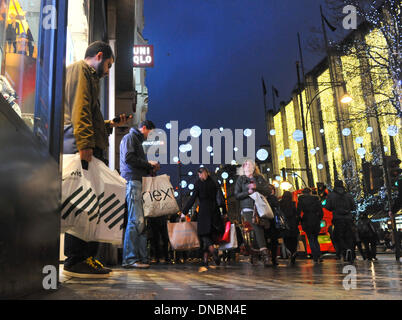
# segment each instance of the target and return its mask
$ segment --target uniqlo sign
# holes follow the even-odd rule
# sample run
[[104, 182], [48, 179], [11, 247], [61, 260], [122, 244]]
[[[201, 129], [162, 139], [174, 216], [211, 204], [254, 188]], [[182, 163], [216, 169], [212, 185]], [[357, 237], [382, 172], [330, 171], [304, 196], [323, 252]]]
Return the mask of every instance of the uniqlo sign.
[[153, 45], [134, 45], [133, 52], [133, 66], [136, 67], [142, 68], [149, 67], [153, 67], [154, 65], [154, 56]]

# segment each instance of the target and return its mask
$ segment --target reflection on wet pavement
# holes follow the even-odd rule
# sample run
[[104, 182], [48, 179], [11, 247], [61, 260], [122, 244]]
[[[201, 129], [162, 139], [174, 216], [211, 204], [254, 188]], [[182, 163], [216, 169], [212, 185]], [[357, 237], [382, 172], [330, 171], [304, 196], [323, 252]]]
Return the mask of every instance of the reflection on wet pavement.
[[289, 266], [287, 260], [279, 260], [280, 265], [276, 267], [252, 266], [246, 260], [233, 265], [225, 265], [200, 273], [196, 264], [174, 265], [157, 265], [145, 270], [128, 270], [121, 268], [113, 268], [113, 274], [109, 279], [91, 280], [68, 278], [61, 274], [60, 278], [61, 284], [58, 290], [49, 294], [42, 293], [28, 298], [43, 299], [154, 299], [161, 300], [216, 299], [231, 300], [235, 299], [252, 300], [290, 299], [315, 300], [362, 299], [366, 300], [401, 299], [401, 265], [395, 261], [394, 256], [384, 254], [375, 262], [357, 260], [352, 269], [343, 269], [347, 265], [333, 258], [326, 258], [323, 263], [316, 265], [310, 260], [302, 259], [298, 260], [296, 266]]

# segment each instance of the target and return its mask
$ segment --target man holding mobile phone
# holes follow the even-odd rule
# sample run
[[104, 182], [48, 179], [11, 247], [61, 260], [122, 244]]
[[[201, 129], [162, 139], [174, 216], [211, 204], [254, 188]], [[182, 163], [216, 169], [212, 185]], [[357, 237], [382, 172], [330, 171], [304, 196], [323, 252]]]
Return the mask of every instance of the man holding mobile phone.
[[[99, 96], [100, 90], [100, 80], [107, 75], [115, 60], [111, 47], [107, 43], [96, 41], [88, 46], [84, 59], [71, 65], [66, 68], [64, 128], [64, 154], [73, 154], [79, 152], [84, 170], [91, 161], [94, 156], [107, 164], [104, 154], [108, 146], [108, 137], [114, 127], [126, 125], [128, 119], [124, 114], [119, 117], [120, 122], [104, 120], [100, 108]], [[98, 242], [86, 242], [66, 232], [65, 237], [65, 254], [67, 258], [64, 264], [64, 273], [69, 276], [84, 278], [100, 278], [109, 276], [111, 270], [105, 268], [98, 260], [94, 259], [98, 246]]]

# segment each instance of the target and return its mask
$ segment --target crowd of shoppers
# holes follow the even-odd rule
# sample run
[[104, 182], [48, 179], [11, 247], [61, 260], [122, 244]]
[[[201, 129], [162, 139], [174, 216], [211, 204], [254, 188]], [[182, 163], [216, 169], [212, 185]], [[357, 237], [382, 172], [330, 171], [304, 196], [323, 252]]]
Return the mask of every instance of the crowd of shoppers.
[[[363, 212], [355, 226], [352, 212], [357, 208], [353, 198], [346, 190], [342, 181], [336, 179], [333, 191], [329, 193], [322, 183], [313, 195], [311, 188], [304, 188], [296, 203], [291, 192], [285, 191], [279, 202], [274, 186], [266, 181], [253, 160], [245, 160], [239, 169], [234, 191], [235, 197], [239, 203], [242, 223], [236, 223], [236, 232], [240, 245], [244, 245], [247, 241], [243, 239], [240, 224], [249, 233], [250, 261], [254, 266], [260, 259], [265, 266], [277, 266], [278, 246], [278, 239], [283, 238], [284, 245], [288, 251], [291, 265], [296, 263], [300, 232], [299, 225], [306, 234], [314, 263], [323, 262], [318, 241], [323, 215], [322, 199], [326, 200], [325, 208], [332, 212], [332, 225], [328, 229], [338, 257], [349, 263], [353, 263], [355, 259], [355, 247], [358, 247], [363, 259], [376, 260], [376, 247], [379, 241], [378, 235], [372, 221]], [[178, 258], [169, 249], [169, 239], [167, 231], [167, 222], [186, 218], [197, 199], [199, 206], [197, 213], [191, 217], [197, 221], [197, 231], [201, 246], [200, 251], [189, 253], [182, 253], [182, 258], [200, 259], [203, 267], [208, 269], [211, 258], [219, 266], [221, 259], [215, 245], [224, 231], [224, 221], [228, 220], [226, 213], [226, 206], [220, 185], [211, 176], [205, 166], [198, 169], [198, 178], [191, 196], [182, 211], [169, 217], [145, 218], [142, 197], [142, 177], [155, 175], [160, 168], [159, 163], [148, 160], [142, 145], [156, 125], [151, 120], [145, 120], [136, 128], [131, 128], [123, 138], [120, 145], [120, 168], [122, 177], [127, 181], [126, 189], [127, 221], [124, 236], [122, 256], [122, 266], [129, 269], [134, 268], [146, 269], [150, 267], [149, 243], [155, 264], [163, 260], [166, 264]], [[104, 120], [99, 105], [100, 79], [108, 74], [115, 58], [109, 45], [97, 40], [87, 48], [84, 59], [66, 68], [64, 147], [64, 154], [79, 153], [83, 166], [95, 157], [107, 163], [104, 154], [108, 146], [108, 138], [114, 127], [127, 125], [128, 118], [122, 114], [118, 121]], [[64, 272], [68, 275], [78, 277], [100, 278], [109, 276], [111, 271], [95, 258], [98, 246], [96, 242], [88, 243], [66, 232], [65, 239], [65, 255]], [[266, 199], [275, 218], [259, 217], [252, 196], [256, 191]], [[226, 260], [230, 259], [230, 252], [224, 252]]]

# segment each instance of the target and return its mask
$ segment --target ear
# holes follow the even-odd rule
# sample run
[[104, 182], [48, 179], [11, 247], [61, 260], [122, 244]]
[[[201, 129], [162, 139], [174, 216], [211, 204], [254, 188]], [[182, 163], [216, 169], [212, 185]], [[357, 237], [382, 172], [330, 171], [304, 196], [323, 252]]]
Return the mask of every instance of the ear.
[[98, 52], [96, 55], [96, 57], [98, 61], [102, 61], [103, 56], [103, 52]]

